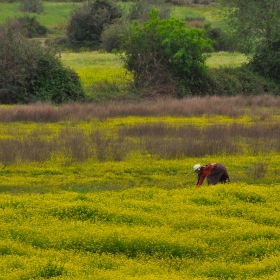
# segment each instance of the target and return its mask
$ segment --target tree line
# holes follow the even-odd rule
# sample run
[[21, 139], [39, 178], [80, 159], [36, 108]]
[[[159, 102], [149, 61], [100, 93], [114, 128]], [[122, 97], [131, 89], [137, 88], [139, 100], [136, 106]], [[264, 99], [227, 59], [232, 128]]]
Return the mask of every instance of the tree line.
[[[84, 48], [95, 49], [103, 49], [109, 52], [114, 52], [120, 56], [125, 66], [133, 75], [133, 88], [140, 97], [166, 95], [178, 98], [196, 95], [212, 95], [257, 94], [265, 92], [278, 93], [279, 88], [280, 50], [280, 38], [277, 30], [280, 24], [280, 2], [276, 0], [245, 1], [239, 0], [221, 0], [216, 5], [220, 8], [228, 27], [224, 30], [211, 27], [210, 23], [201, 28], [187, 27], [185, 21], [175, 19], [170, 17], [174, 1], [158, 0], [151, 1], [143, 0], [133, 2], [128, 11], [122, 10], [116, 1], [108, 0], [88, 0], [81, 3], [71, 11], [66, 32], [68, 46], [74, 49]], [[85, 101], [85, 94], [78, 77], [72, 70], [64, 67], [59, 59], [57, 48], [50, 44], [43, 45], [31, 39], [40, 36], [45, 36], [48, 30], [37, 21], [36, 14], [44, 11], [43, 2], [39, 0], [22, 0], [20, 4], [20, 10], [29, 13], [13, 19], [9, 19], [0, 26], [0, 103], [10, 104], [27, 103], [38, 101], [45, 101], [57, 104], [72, 101]], [[240, 51], [248, 55], [249, 63], [238, 68], [207, 69], [205, 62], [209, 53], [218, 50]]]

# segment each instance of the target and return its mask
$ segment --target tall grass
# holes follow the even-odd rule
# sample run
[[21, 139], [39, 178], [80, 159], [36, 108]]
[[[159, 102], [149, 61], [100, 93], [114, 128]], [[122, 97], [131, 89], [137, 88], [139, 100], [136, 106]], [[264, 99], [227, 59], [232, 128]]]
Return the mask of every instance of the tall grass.
[[280, 147], [278, 139], [280, 131], [277, 122], [267, 123], [246, 124], [236, 122], [221, 124], [215, 124], [215, 118], [213, 118], [213, 124], [198, 128], [195, 124], [187, 124], [190, 120], [179, 120], [182, 122], [179, 126], [175, 119], [169, 119], [170, 123], [162, 121], [158, 123], [148, 119], [141, 123], [132, 124], [133, 118], [125, 124], [125, 120], [118, 120], [122, 127], [119, 127], [117, 121], [113, 127], [107, 126], [103, 120], [103, 128], [98, 128], [96, 122], [89, 123], [84, 128], [70, 124], [58, 131], [56, 126], [51, 126], [39, 125], [31, 130], [27, 124], [26, 129], [19, 134], [18, 130], [8, 130], [4, 134], [4, 128], [0, 142], [0, 161], [4, 167], [19, 162], [23, 163], [34, 162], [44, 162], [52, 160], [60, 161], [62, 159], [69, 163], [76, 162], [84, 162], [90, 159], [100, 161], [123, 161], [130, 155], [139, 154], [147, 154], [155, 158], [170, 159], [181, 159], [193, 157], [203, 157], [207, 155], [225, 155], [229, 156], [241, 154], [248, 155], [268, 155], [280, 152]]
[[8, 106], [0, 106], [0, 122], [7, 122], [25, 121], [42, 122], [78, 121], [85, 121], [94, 118], [102, 119], [118, 117], [133, 116], [172, 116], [183, 117], [220, 115], [232, 117], [237, 117], [246, 115], [250, 115], [257, 119], [269, 120], [279, 114], [280, 98], [276, 96], [268, 95], [263, 95], [259, 96], [251, 96], [243, 97], [239, 96], [225, 97], [210, 96], [206, 97], [193, 97], [181, 99], [166, 99], [162, 98], [150, 100], [134, 101], [129, 102], [125, 101], [100, 103], [89, 103], [81, 104], [77, 103], [69, 104], [64, 104], [58, 107], [50, 104], [39, 103], [26, 105]]

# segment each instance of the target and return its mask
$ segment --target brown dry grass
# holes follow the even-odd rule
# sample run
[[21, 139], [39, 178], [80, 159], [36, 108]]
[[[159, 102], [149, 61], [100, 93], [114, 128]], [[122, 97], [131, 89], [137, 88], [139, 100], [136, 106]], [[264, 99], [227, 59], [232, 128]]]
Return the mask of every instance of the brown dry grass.
[[128, 127], [120, 127], [117, 133], [114, 137], [110, 137], [107, 130], [96, 130], [86, 134], [82, 129], [70, 127], [63, 128], [59, 134], [48, 141], [44, 140], [45, 132], [40, 130], [17, 137], [16, 132], [8, 139], [0, 139], [0, 161], [3, 167], [19, 162], [43, 162], [51, 158], [57, 157], [64, 159], [66, 165], [75, 162], [83, 162], [90, 158], [92, 158], [100, 162], [105, 161], [122, 161], [132, 152], [137, 152], [143, 154], [148, 153], [153, 156], [168, 159], [174, 159], [190, 157], [198, 157], [208, 155], [217, 155], [221, 154], [232, 155], [243, 153], [254, 155], [266, 155], [272, 152], [280, 152], [280, 144], [279, 140], [280, 130], [280, 126], [277, 124], [266, 125], [262, 123], [257, 123], [253, 125], [238, 124], [222, 125], [212, 125], [208, 127], [199, 128], [194, 125], [187, 125], [180, 127], [175, 127], [166, 123], [147, 123], [132, 125]]
[[243, 97], [239, 96], [231, 97], [219, 97], [215, 96], [201, 97], [193, 97], [181, 99], [164, 98], [152, 99], [146, 99], [141, 101], [127, 102], [123, 101], [98, 104], [94, 103], [86, 103], [82, 104], [78, 103], [69, 104], [65, 104], [58, 107], [48, 104], [39, 103], [28, 105], [6, 106], [0, 107], [0, 121], [5, 122], [25, 121], [44, 122], [77, 121], [89, 120], [93, 118], [98, 118], [102, 119], [107, 118], [131, 116], [184, 116], [217, 115], [222, 115], [234, 117], [248, 113], [249, 108], [251, 113], [265, 118], [274, 113], [272, 109], [267, 112], [266, 108], [277, 109], [280, 107], [280, 97], [268, 95], [256, 96]]
[[187, 21], [186, 24], [187, 26], [197, 28], [202, 28], [200, 29], [204, 28], [205, 25], [203, 21], [199, 20], [190, 20], [192, 21]]
[[195, 97], [183, 99], [156, 99], [137, 102], [119, 102], [99, 104], [66, 104], [58, 107], [47, 104], [20, 105], [7, 107], [3, 106], [0, 110], [0, 118], [1, 122], [28, 121], [36, 122], [83, 121], [96, 118], [100, 119], [129, 116], [182, 116], [223, 115], [237, 117], [249, 112], [262, 121], [250, 125], [234, 123], [226, 125], [213, 125], [201, 128], [194, 125], [188, 125], [177, 127], [162, 122], [137, 124], [126, 127], [120, 127], [114, 137], [108, 136], [108, 130], [94, 130], [88, 133], [81, 129], [70, 125], [63, 128], [58, 135], [47, 139], [52, 132], [39, 127], [33, 131], [19, 134], [17, 130], [11, 130], [9, 138], [0, 139], [0, 161], [3, 167], [19, 162], [28, 162], [32, 161], [43, 162], [54, 157], [65, 158], [65, 165], [74, 162], [82, 162], [92, 158], [98, 161], [120, 161], [125, 159], [131, 152], [148, 153], [156, 157], [171, 159], [190, 157], [198, 157], [207, 155], [248, 153], [252, 155], [264, 155], [274, 152], [280, 152], [280, 144], [279, 140], [280, 126], [274, 122], [269, 122], [276, 112], [279, 116], [280, 97], [266, 96], [256, 97]]

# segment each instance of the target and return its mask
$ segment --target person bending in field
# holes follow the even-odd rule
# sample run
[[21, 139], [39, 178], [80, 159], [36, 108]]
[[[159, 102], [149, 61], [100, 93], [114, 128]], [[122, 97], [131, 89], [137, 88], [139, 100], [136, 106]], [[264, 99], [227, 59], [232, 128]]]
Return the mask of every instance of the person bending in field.
[[225, 166], [221, 164], [217, 163], [212, 163], [203, 166], [199, 164], [194, 165], [193, 169], [196, 174], [197, 172], [197, 179], [198, 179], [196, 187], [199, 188], [203, 183], [205, 178], [207, 178], [208, 185], [214, 185], [220, 182], [221, 183], [226, 183], [230, 181], [228, 173]]

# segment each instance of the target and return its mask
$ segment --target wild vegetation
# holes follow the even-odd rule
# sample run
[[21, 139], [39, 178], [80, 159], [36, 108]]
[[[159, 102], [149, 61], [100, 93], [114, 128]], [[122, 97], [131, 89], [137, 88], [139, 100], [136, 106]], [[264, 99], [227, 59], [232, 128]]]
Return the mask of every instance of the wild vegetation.
[[[146, 1], [134, 2], [113, 2], [106, 0], [94, 0], [91, 5], [102, 8], [106, 7], [107, 22], [103, 22], [104, 15], [100, 16], [97, 12], [97, 8], [90, 9], [85, 3], [74, 4], [49, 2], [44, 3], [44, 13], [37, 13], [38, 20], [33, 16], [18, 17], [18, 22], [9, 20], [6, 24], [7, 28], [22, 27], [24, 35], [32, 36], [33, 40], [38, 41], [37, 47], [57, 47], [64, 52], [73, 51], [89, 51], [93, 49], [103, 48], [109, 52], [122, 51], [124, 63], [119, 74], [111, 69], [107, 80], [100, 81], [99, 74], [106, 76], [108, 70], [101, 70], [91, 65], [84, 74], [80, 69], [79, 76], [87, 76], [87, 83], [83, 82], [87, 100], [99, 101], [124, 99], [128, 100], [150, 96], [165, 95], [176, 97], [195, 95], [240, 95], [277, 94], [279, 87], [277, 79], [273, 79], [272, 75], [265, 74], [257, 70], [256, 64], [252, 63], [251, 56], [246, 56], [249, 63], [233, 69], [228, 67], [208, 69], [205, 64], [205, 52], [208, 48], [211, 40], [215, 51], [229, 51], [240, 50], [241, 41], [231, 39], [227, 32], [226, 26], [219, 15], [215, 12], [216, 6], [197, 7], [188, 8], [173, 5], [164, 1], [156, 1], [154, 4]], [[23, 75], [20, 71], [13, 70], [21, 84], [24, 98], [11, 98], [10, 89], [14, 86], [13, 79], [5, 79], [3, 103], [20, 103], [33, 102], [38, 100], [58, 103], [85, 98], [78, 98], [73, 91], [77, 90], [79, 86], [73, 75], [68, 72], [67, 78], [61, 73], [57, 75], [57, 80], [49, 84], [60, 84], [60, 90], [56, 93], [51, 87], [46, 93], [46, 88], [40, 88], [43, 84], [38, 82], [36, 87], [41, 93], [36, 95], [32, 92], [34, 85], [34, 76]], [[138, 29], [147, 32], [147, 27], [155, 24], [155, 19], [148, 19], [148, 9], [157, 8], [159, 17], [157, 26], [169, 25], [170, 32], [164, 36], [162, 31], [150, 29], [150, 37], [154, 39], [147, 45], [148, 49], [134, 47], [138, 46], [135, 25], [132, 25], [132, 20], [138, 21]], [[196, 43], [195, 53], [189, 49], [184, 49], [185, 44], [178, 40], [178, 35], [184, 29], [185, 33], [191, 34], [195, 33]], [[142, 55], [140, 60], [133, 59], [132, 49], [143, 54], [152, 53], [155, 57], [155, 53], [151, 48], [158, 49], [156, 45], [164, 46], [164, 53], [157, 53], [156, 60], [149, 59], [146, 55]], [[46, 36], [41, 32], [44, 28], [39, 22], [46, 22], [48, 26], [47, 38], [34, 38], [34, 36]], [[59, 7], [65, 20], [60, 20], [54, 25], [55, 20], [54, 15], [60, 12]], [[38, 4], [43, 4], [38, 0], [27, 0], [21, 3]], [[15, 2], [10, 6], [19, 9], [19, 3]], [[92, 34], [88, 37], [80, 38], [80, 34]], [[265, 59], [262, 55], [258, 57], [260, 63]], [[125, 70], [128, 70], [128, 76], [123, 79]], [[47, 68], [52, 68], [55, 64], [49, 64]], [[96, 25], [91, 23], [94, 17]], [[12, 71], [5, 71], [5, 76]], [[80, 88], [79, 97], [83, 95]], [[24, 59], [19, 63], [26, 64]], [[52, 14], [52, 21], [48, 14]], [[53, 74], [48, 78], [53, 79]], [[81, 26], [81, 22], [87, 23]], [[118, 34], [124, 34], [120, 38]], [[8, 63], [8, 67], [14, 68]], [[92, 72], [89, 78], [88, 72]], [[9, 41], [5, 39], [4, 43]]]
[[[63, 103], [58, 106], [48, 103], [34, 103], [26, 105], [0, 105], [0, 280], [51, 279], [140, 279], [173, 279], [210, 280], [227, 279], [279, 280], [280, 251], [279, 212], [280, 207], [279, 136], [280, 98], [267, 93], [267, 81], [240, 67], [249, 58], [237, 53], [217, 52], [205, 61], [215, 75], [213, 96], [190, 96], [181, 99], [163, 98], [142, 99], [134, 93], [127, 90], [132, 77], [130, 72], [126, 73], [120, 59], [112, 54], [83, 48], [77, 53], [70, 49], [65, 49], [59, 58], [61, 63], [79, 75], [88, 103]], [[196, 177], [192, 170], [193, 165], [197, 163], [205, 164], [210, 162], [219, 162], [226, 165], [231, 179], [230, 184], [209, 186], [205, 183], [200, 189], [195, 189]], [[44, 2], [44, 11], [37, 19], [47, 21], [53, 33], [48, 35], [49, 41], [63, 40], [66, 19], [59, 15], [61, 27], [53, 27], [54, 20], [47, 19], [50, 9], [54, 17], [58, 2]], [[59, 3], [66, 15], [70, 12], [69, 3]], [[195, 19], [189, 15], [188, 25]], [[17, 1], [9, 7], [20, 6]], [[31, 16], [26, 22], [34, 24]], [[226, 63], [226, 68], [219, 69]]]
[[[107, 104], [72, 104], [57, 106], [44, 104], [0, 106], [1, 133], [0, 144], [1, 173], [0, 194], [1, 237], [0, 248], [0, 270], [2, 279], [105, 279], [279, 279], [279, 169], [279, 97], [261, 96], [256, 98], [248, 97], [198, 97], [179, 100], [164, 100], [128, 103], [118, 102]], [[204, 185], [201, 189], [195, 189], [196, 177], [192, 170], [194, 163], [207, 163], [212, 161], [225, 163], [231, 178], [231, 184], [211, 186]]]

